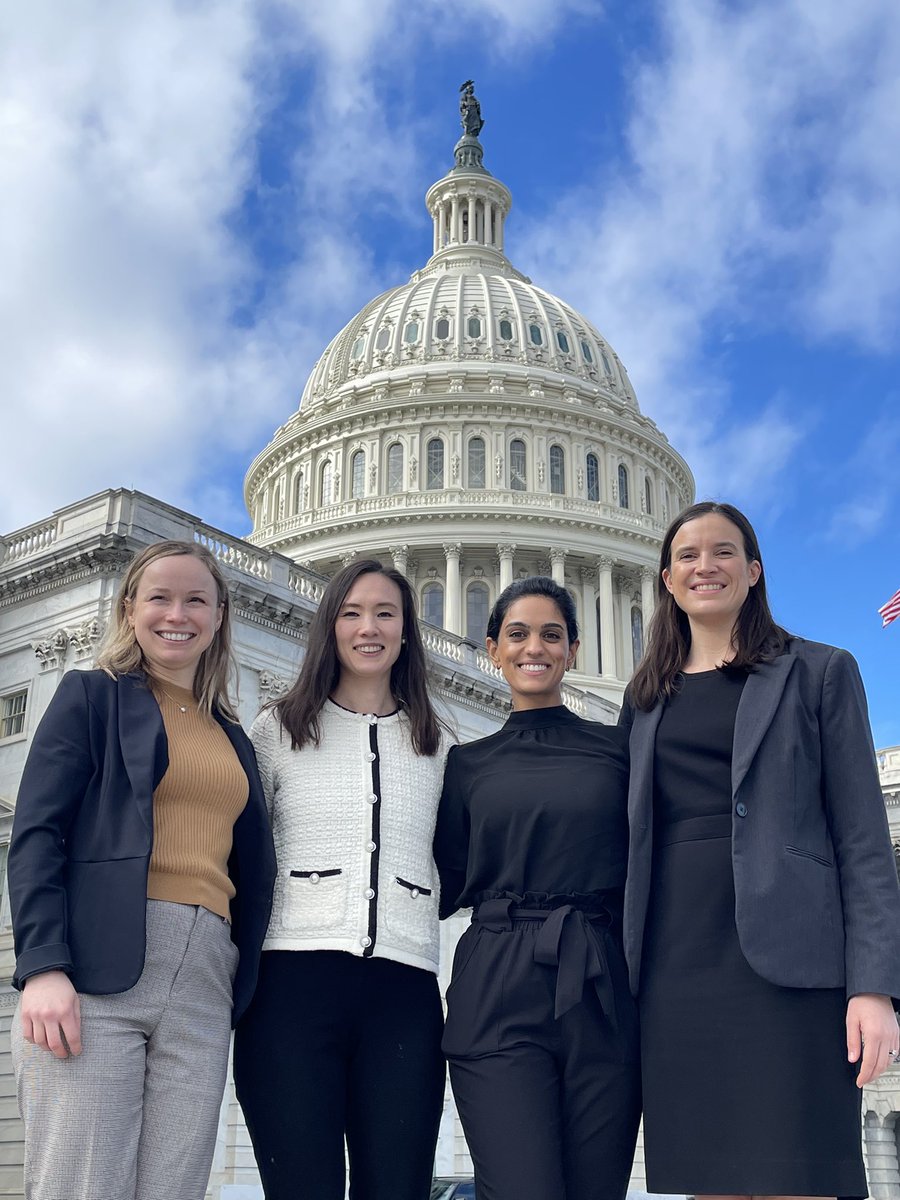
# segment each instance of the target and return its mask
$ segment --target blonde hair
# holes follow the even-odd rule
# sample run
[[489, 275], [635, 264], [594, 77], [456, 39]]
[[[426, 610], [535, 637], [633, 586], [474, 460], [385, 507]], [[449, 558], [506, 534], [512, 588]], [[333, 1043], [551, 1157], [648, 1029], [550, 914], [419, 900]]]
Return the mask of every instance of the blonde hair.
[[134, 602], [141, 577], [147, 566], [163, 558], [189, 555], [198, 559], [209, 571], [215, 583], [222, 619], [210, 645], [201, 655], [193, 681], [193, 692], [200, 708], [210, 713], [215, 709], [231, 721], [238, 723], [239, 719], [228, 695], [228, 684], [234, 670], [231, 642], [230, 604], [226, 581], [216, 560], [207, 548], [199, 544], [180, 540], [167, 540], [152, 544], [136, 555], [128, 567], [117, 594], [106, 638], [96, 660], [98, 666], [113, 677], [140, 670], [152, 676], [128, 617], [129, 606]]

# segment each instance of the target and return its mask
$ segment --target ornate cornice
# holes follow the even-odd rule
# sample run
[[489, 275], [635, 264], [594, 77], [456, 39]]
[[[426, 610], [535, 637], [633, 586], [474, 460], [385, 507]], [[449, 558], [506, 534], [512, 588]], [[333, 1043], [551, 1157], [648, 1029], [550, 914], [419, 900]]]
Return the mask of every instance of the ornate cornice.
[[83, 549], [73, 545], [70, 551], [57, 552], [51, 561], [40, 561], [36, 564], [23, 564], [20, 571], [14, 564], [7, 568], [0, 567], [0, 607], [30, 599], [65, 588], [96, 575], [115, 573], [126, 565], [132, 557], [132, 551], [120, 544]]

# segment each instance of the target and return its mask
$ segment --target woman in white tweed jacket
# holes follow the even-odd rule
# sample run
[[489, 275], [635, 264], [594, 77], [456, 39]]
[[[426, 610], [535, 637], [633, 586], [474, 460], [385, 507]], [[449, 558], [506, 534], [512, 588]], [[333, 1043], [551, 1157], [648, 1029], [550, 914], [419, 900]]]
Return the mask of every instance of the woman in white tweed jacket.
[[447, 746], [425, 686], [425, 660], [411, 587], [403, 576], [373, 560], [361, 560], [342, 570], [330, 583], [311, 626], [307, 656], [292, 690], [261, 714], [251, 729], [273, 828], [279, 872], [255, 998], [235, 1035], [235, 1076], [267, 1199], [342, 1200], [345, 1190], [345, 1140], [354, 1198], [416, 1200], [428, 1194], [444, 1088], [444, 1065], [440, 1050], [442, 1016], [438, 985], [438, 882], [431, 849]]

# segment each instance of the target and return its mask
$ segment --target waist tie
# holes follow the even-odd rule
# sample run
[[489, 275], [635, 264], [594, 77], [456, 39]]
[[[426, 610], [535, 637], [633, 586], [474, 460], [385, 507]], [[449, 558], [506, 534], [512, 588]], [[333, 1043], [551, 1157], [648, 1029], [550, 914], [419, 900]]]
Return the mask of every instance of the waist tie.
[[542, 926], [535, 939], [533, 958], [536, 963], [557, 969], [554, 1016], [558, 1019], [581, 1002], [585, 983], [593, 984], [604, 1014], [615, 1030], [617, 1024], [614, 991], [602, 939], [595, 936], [592, 927], [608, 927], [611, 922], [610, 914], [604, 910], [587, 912], [571, 903], [548, 909], [520, 907], [512, 896], [481, 901], [471, 920], [496, 932], [511, 930], [515, 922], [541, 922]]

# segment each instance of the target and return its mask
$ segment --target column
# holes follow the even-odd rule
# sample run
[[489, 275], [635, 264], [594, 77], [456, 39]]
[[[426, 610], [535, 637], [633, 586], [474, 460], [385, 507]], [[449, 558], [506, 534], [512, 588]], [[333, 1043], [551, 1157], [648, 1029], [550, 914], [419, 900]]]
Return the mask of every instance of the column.
[[390, 545], [389, 549], [395, 569], [401, 574], [406, 576], [407, 572], [408, 544]]
[[499, 250], [503, 251], [503, 241], [505, 221], [505, 216], [501, 209], [496, 214], [496, 245]]
[[619, 664], [618, 676], [619, 680], [629, 680], [634, 667], [631, 631], [631, 610], [633, 599], [630, 590], [633, 583], [628, 576], [621, 574], [614, 579], [615, 589], [618, 594], [619, 619], [622, 654]]
[[597, 566], [600, 607], [600, 638], [602, 669], [602, 674], [607, 677], [616, 678], [615, 630], [614, 625], [615, 616], [613, 598], [612, 571], [614, 560], [608, 556], [600, 556]]
[[444, 543], [443, 548], [445, 555], [446, 565], [445, 612], [445, 627], [450, 633], [461, 634], [460, 617], [461, 604], [460, 585], [460, 557], [462, 548], [460, 543]]
[[866, 1118], [864, 1129], [864, 1138], [870, 1194], [874, 1200], [884, 1199], [896, 1197], [900, 1188], [900, 1170], [895, 1129], [887, 1127], [874, 1113], [869, 1113]]
[[454, 195], [451, 201], [450, 234], [449, 240], [451, 244], [459, 242], [459, 198]]
[[500, 564], [500, 590], [502, 591], [513, 582], [513, 563], [514, 553], [516, 548], [515, 544], [510, 543], [508, 544], [499, 544], [497, 547], [498, 556]]
[[565, 587], [565, 560], [566, 554], [565, 550], [558, 548], [550, 548], [551, 572], [551, 576], [554, 582], [561, 587]]
[[585, 674], [595, 675], [599, 674], [599, 648], [597, 632], [596, 607], [596, 590], [594, 583], [596, 576], [596, 568], [582, 566], [580, 573], [582, 588], [582, 614], [581, 645], [579, 653], [580, 668]]
[[641, 607], [643, 620], [644, 638], [645, 646], [648, 633], [650, 620], [655, 608], [655, 592], [657, 576], [656, 570], [649, 568], [641, 568]]
[[473, 243], [477, 240], [476, 235], [476, 199], [474, 193], [470, 193], [468, 197], [468, 239], [469, 243]]
[[493, 205], [486, 199], [483, 204], [484, 210], [484, 241], [486, 245], [491, 245], [493, 237], [492, 226], [492, 219]]
[[446, 206], [443, 200], [439, 204], [438, 211], [437, 234], [437, 243], [436, 250], [444, 246], [446, 235]]

